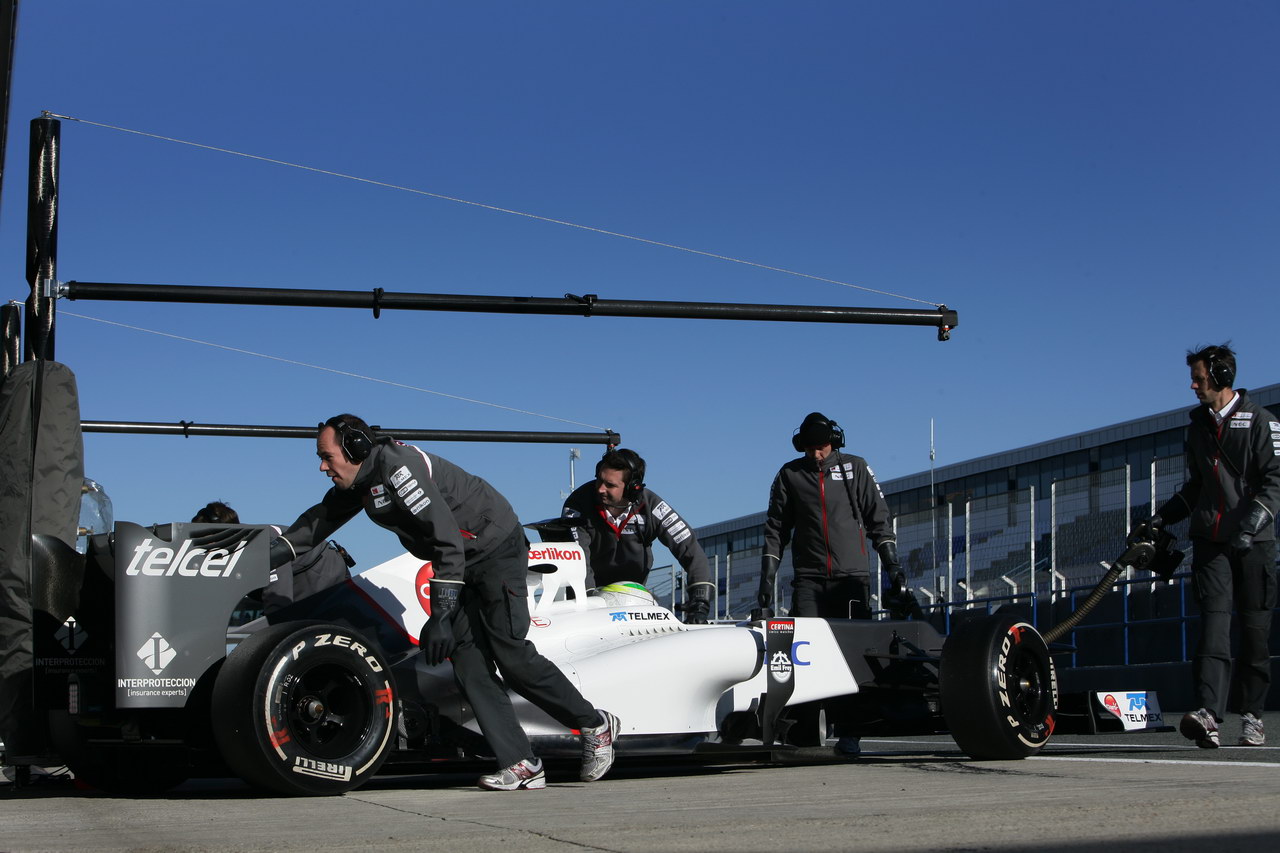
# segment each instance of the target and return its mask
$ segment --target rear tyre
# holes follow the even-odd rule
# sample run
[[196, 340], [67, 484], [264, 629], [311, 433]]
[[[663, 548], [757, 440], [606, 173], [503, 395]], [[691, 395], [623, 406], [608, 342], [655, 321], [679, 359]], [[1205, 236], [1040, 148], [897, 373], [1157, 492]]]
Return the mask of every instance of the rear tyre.
[[959, 748], [976, 760], [998, 760], [1021, 759], [1035, 753], [1047, 742], [1053, 730], [1057, 698], [1056, 676], [1046, 643], [1033, 626], [1012, 616], [995, 614], [966, 621], [944, 641], [940, 667], [940, 695], [944, 719]]
[[228, 657], [214, 685], [212, 716], [215, 739], [227, 764], [245, 780], [264, 789], [286, 795], [336, 795], [355, 788], [373, 776], [391, 751], [396, 729], [396, 702], [390, 669], [381, 651], [358, 633], [338, 625], [294, 623], [273, 626], [253, 634]]

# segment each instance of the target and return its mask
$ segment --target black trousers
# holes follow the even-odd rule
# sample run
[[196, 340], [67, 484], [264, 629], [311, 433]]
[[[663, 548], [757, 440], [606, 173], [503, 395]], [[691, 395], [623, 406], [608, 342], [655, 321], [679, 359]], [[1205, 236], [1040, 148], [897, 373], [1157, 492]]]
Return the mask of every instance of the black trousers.
[[1231, 621], [1233, 605], [1239, 617], [1240, 637], [1237, 672], [1241, 688], [1241, 712], [1261, 716], [1271, 681], [1269, 640], [1272, 612], [1277, 600], [1277, 582], [1275, 569], [1276, 541], [1257, 542], [1246, 552], [1239, 555], [1223, 544], [1196, 538], [1193, 543], [1192, 580], [1194, 593], [1201, 612], [1201, 634], [1193, 662], [1193, 680], [1200, 705], [1222, 720], [1226, 707], [1231, 675]]
[[792, 604], [789, 615], [797, 616], [850, 619], [867, 619], [871, 618], [870, 599], [870, 579], [866, 576], [817, 577], [806, 575], [796, 575], [792, 582]]
[[[838, 576], [829, 578], [797, 575], [793, 578], [791, 616], [836, 619], [870, 619], [870, 578], [863, 576]], [[848, 715], [854, 704], [847, 697], [818, 702], [802, 703], [791, 711], [795, 719], [794, 734], [789, 733], [788, 741], [801, 746], [820, 745], [826, 733], [818, 731], [819, 710], [824, 707], [832, 720], [835, 736], [844, 736], [853, 732], [840, 721]]]
[[568, 729], [597, 726], [600, 715], [561, 671], [540, 653], [526, 637], [530, 622], [527, 600], [527, 542], [521, 529], [517, 526], [506, 540], [482, 557], [466, 564], [460, 610], [455, 611], [454, 630], [459, 645], [451, 657], [458, 686], [474, 710], [478, 724], [502, 768], [532, 756], [531, 745], [518, 720], [505, 687], [511, 688]]

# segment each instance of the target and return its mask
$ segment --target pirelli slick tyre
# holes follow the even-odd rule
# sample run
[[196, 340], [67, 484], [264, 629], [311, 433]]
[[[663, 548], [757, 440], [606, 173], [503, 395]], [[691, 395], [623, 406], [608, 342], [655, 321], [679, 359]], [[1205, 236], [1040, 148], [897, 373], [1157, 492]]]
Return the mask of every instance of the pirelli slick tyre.
[[390, 669], [381, 651], [358, 633], [338, 625], [295, 623], [273, 626], [256, 633], [238, 646], [225, 662], [214, 685], [212, 712], [215, 741], [231, 769], [251, 784], [284, 795], [336, 795], [359, 786], [375, 774], [393, 747], [397, 704]]
[[972, 758], [982, 760], [1022, 759], [1037, 752], [1047, 742], [1053, 730], [1057, 698], [1056, 675], [1046, 643], [1033, 626], [1013, 616], [997, 614], [967, 620], [948, 636], [942, 650], [940, 669], [940, 695], [943, 717], [958, 746]]

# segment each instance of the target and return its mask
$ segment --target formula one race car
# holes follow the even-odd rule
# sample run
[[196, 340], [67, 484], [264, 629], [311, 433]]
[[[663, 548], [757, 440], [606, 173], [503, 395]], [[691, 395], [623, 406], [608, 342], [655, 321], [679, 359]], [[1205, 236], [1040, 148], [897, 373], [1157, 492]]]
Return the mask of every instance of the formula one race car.
[[[491, 755], [448, 665], [428, 666], [417, 652], [417, 638], [429, 615], [429, 566], [408, 553], [242, 626], [228, 628], [238, 601], [269, 582], [266, 536], [256, 536], [229, 550], [200, 548], [191, 540], [220, 527], [179, 523], [148, 528], [121, 521], [112, 533], [91, 537], [83, 556], [53, 538], [37, 537], [38, 577], [61, 579], [38, 597], [36, 693], [47, 710], [50, 740], [58, 756], [85, 782], [118, 793], [160, 792], [190, 777], [234, 774], [267, 791], [296, 795], [334, 795], [359, 786], [378, 773]], [[621, 586], [586, 595], [584, 554], [576, 544], [556, 542], [530, 548], [530, 639], [596, 704], [621, 718], [620, 756], [652, 755], [780, 757], [789, 751], [824, 748], [823, 719], [867, 735], [950, 732], [962, 750], [976, 759], [1018, 759], [1039, 751], [1054, 730], [1057, 694], [1054, 668], [1046, 642], [1030, 623], [999, 613], [964, 620], [945, 640], [926, 622], [774, 618], [735, 624], [685, 625], [640, 586]], [[579, 739], [518, 696], [512, 698], [539, 756], [576, 755]]]

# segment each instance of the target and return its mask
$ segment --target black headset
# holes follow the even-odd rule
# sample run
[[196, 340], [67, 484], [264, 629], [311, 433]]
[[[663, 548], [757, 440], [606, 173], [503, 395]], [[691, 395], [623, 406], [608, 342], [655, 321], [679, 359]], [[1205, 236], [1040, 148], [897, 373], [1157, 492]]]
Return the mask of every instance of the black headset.
[[623, 498], [630, 502], [639, 501], [643, 495], [646, 464], [642, 457], [633, 450], [622, 448], [607, 450], [597, 467], [597, 471], [607, 460], [613, 468], [613, 463], [621, 461], [626, 472], [626, 481], [623, 492]]
[[1214, 353], [1210, 353], [1205, 357], [1206, 370], [1210, 378], [1219, 389], [1234, 387], [1235, 371], [1224, 359], [1219, 357]]
[[829, 443], [835, 451], [844, 446], [845, 438], [843, 429], [839, 427], [838, 423], [817, 412], [813, 412], [806, 416], [800, 427], [795, 430], [792, 437], [792, 444], [797, 452], [804, 452], [809, 446], [818, 446]]
[[371, 453], [374, 441], [370, 433], [358, 426], [350, 424], [340, 418], [331, 419], [320, 427], [331, 426], [335, 431], [339, 444], [348, 460], [354, 463], [363, 462]]

